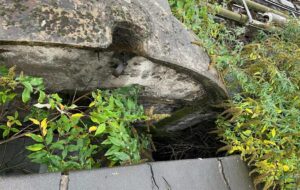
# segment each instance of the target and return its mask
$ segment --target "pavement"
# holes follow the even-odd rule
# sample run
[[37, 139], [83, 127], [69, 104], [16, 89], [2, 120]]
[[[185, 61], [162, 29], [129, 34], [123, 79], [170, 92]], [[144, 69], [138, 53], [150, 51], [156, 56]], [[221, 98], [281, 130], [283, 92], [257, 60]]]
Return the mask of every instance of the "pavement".
[[[182, 160], [176, 161], [166, 161], [147, 163], [138, 165], [122, 167], [106, 168], [82, 171], [74, 171], [69, 173], [69, 190], [254, 190], [252, 181], [248, 174], [249, 172], [245, 163], [240, 160], [239, 156], [230, 156], [230, 157], [199, 159]], [[61, 176], [61, 173], [47, 173], [45, 174], [21, 175], [5, 177], [0, 175], [0, 189], [11, 190], [58, 190]]]

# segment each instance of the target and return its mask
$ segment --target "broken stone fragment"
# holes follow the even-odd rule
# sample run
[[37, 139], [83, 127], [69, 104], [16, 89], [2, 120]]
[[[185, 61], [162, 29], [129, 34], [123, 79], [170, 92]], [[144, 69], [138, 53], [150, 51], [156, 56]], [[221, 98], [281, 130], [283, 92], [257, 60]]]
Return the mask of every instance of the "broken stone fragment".
[[[33, 1], [29, 0], [20, 1], [0, 0], [0, 63], [9, 66], [16, 65], [18, 69], [23, 71], [27, 74], [44, 77], [47, 89], [54, 91], [70, 91], [74, 90], [85, 91], [100, 88], [114, 88], [134, 84], [144, 86], [140, 99], [146, 108], [154, 106], [157, 113], [182, 113], [162, 125], [163, 130], [180, 130], [198, 122], [199, 118], [214, 114], [208, 105], [215, 104], [224, 98], [226, 94], [225, 88], [218, 78], [217, 72], [209, 66], [209, 57], [202, 48], [191, 43], [196, 40], [195, 36], [185, 29], [183, 25], [172, 16], [170, 9], [166, 0], [107, 0], [89, 1], [67, 0], [55, 1], [37, 0]], [[181, 111], [187, 109], [190, 111]]]

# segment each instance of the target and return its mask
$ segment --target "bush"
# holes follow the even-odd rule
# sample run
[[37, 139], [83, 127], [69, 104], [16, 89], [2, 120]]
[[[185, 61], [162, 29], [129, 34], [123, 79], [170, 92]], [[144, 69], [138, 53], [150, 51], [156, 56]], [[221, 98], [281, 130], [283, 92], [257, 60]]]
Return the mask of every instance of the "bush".
[[[2, 136], [1, 144], [14, 140], [21, 137], [29, 137], [36, 143], [26, 148], [33, 153], [28, 156], [32, 161], [41, 164], [46, 164], [49, 171], [61, 171], [65, 172], [76, 169], [89, 169], [93, 167], [108, 166], [130, 164], [138, 163], [142, 161], [141, 153], [150, 149], [150, 136], [146, 134], [146, 127], [140, 127], [136, 128], [133, 124], [137, 122], [144, 122], [147, 118], [144, 114], [143, 107], [137, 104], [137, 100], [138, 88], [133, 86], [109, 91], [98, 90], [67, 102], [57, 94], [47, 94], [44, 90], [43, 80], [40, 78], [25, 76], [23, 74], [16, 76], [14, 67], [8, 70], [1, 66], [0, 73], [0, 106], [1, 110], [0, 123], [0, 133]], [[76, 104], [81, 101], [85, 103]]]
[[298, 21], [292, 21], [283, 30], [266, 33], [262, 32], [257, 39], [246, 45], [239, 39], [239, 35], [243, 33], [244, 29], [234, 26], [229, 29], [225, 24], [214, 22], [213, 17], [219, 7], [207, 7], [202, 1], [194, 0], [183, 1], [177, 0], [170, 0], [175, 15], [199, 36], [198, 44], [204, 47], [210, 56], [212, 65], [217, 67], [230, 93], [229, 100], [222, 105], [226, 110], [219, 118], [217, 122], [218, 132], [221, 138], [227, 145], [219, 150], [227, 150], [229, 154], [240, 153], [242, 158], [251, 166], [255, 185], [262, 183], [265, 189], [275, 188], [286, 189], [297, 189], [300, 185], [300, 116], [299, 110], [300, 96], [299, 84], [300, 76], [299, 70], [300, 58], [300, 29]]
[[[240, 152], [243, 159], [247, 161], [250, 166], [256, 167], [251, 173], [258, 173], [254, 180], [255, 185], [264, 182], [264, 189], [268, 189], [272, 187], [279, 186], [283, 189], [295, 189], [300, 178], [300, 108], [300, 82], [300, 44], [295, 43], [293, 36], [299, 36], [300, 33], [295, 34], [293, 30], [289, 30], [292, 24], [286, 29], [276, 34], [269, 34], [255, 43], [251, 43], [245, 46], [241, 53], [241, 61], [239, 65], [230, 66], [230, 72], [228, 73], [236, 82], [237, 86], [230, 86], [234, 89], [239, 88], [239, 92], [235, 93], [231, 101], [226, 105], [227, 109], [218, 121], [218, 126], [222, 131], [222, 137], [228, 145], [229, 153]], [[290, 33], [285, 33], [287, 29]]]

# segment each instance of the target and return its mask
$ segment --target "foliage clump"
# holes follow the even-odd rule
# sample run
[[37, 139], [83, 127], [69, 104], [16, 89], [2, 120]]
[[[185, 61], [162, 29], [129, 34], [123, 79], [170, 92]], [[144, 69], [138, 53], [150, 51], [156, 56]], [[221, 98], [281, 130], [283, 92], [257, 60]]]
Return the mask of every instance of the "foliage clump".
[[300, 111], [300, 72], [299, 68], [300, 60], [300, 44], [295, 43], [293, 37], [296, 31], [291, 30], [287, 27], [289, 31], [288, 36], [285, 30], [267, 35], [257, 41], [244, 46], [241, 52], [241, 59], [238, 65], [229, 66], [230, 70], [226, 72], [236, 82], [229, 85], [232, 89], [240, 89], [234, 95], [230, 101], [225, 105], [227, 109], [222, 115], [218, 121], [218, 125], [222, 132], [222, 136], [228, 145], [229, 153], [240, 152], [243, 159], [248, 161], [248, 164], [256, 168], [251, 173], [257, 173], [254, 182], [256, 184], [264, 182], [265, 184], [264, 188], [268, 189], [273, 186], [279, 186], [283, 189], [295, 189], [300, 178]]
[[239, 36], [245, 32], [243, 28], [235, 27], [229, 28], [223, 23], [214, 22], [214, 14], [218, 11], [218, 7], [207, 6], [202, 1], [194, 0], [183, 1], [177, 0], [170, 0], [175, 15], [199, 36], [199, 44], [205, 48], [211, 59], [211, 63], [220, 71], [220, 76], [227, 86], [230, 96], [228, 101], [221, 105], [225, 110], [220, 116], [217, 122], [218, 131], [221, 138], [227, 145], [220, 150], [226, 150], [229, 154], [240, 153], [243, 160], [251, 167], [255, 185], [263, 184], [264, 189], [280, 188], [293, 190], [300, 187], [300, 88], [300, 32], [299, 21], [292, 21], [283, 29], [266, 33], [261, 31], [261, 35], [250, 43], [244, 41]]
[[[76, 169], [89, 169], [93, 167], [134, 164], [143, 161], [142, 153], [150, 150], [150, 137], [146, 132], [146, 128], [141, 126], [147, 119], [142, 106], [137, 104], [138, 87], [133, 86], [112, 90], [98, 90], [77, 98], [73, 97], [72, 101], [66, 101], [58, 94], [49, 94], [45, 92], [42, 78], [33, 77], [21, 75], [17, 76], [14, 67], [8, 70], [4, 67], [0, 67], [0, 106], [1, 110], [0, 121], [0, 133], [2, 137], [0, 144], [6, 143], [21, 137], [30, 137], [35, 143], [26, 148], [32, 152], [28, 157], [34, 162], [47, 165], [49, 171], [61, 171], [65, 172]], [[134, 123], [140, 122], [139, 127], [135, 127]]]

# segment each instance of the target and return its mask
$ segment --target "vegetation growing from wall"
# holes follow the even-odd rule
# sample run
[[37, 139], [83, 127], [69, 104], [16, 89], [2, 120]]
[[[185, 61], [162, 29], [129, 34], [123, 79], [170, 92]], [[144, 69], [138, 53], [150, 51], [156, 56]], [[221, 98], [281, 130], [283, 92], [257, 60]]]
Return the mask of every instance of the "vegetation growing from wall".
[[195, 43], [204, 47], [210, 56], [212, 66], [216, 66], [220, 72], [220, 76], [227, 85], [230, 96], [229, 100], [222, 105], [226, 109], [217, 121], [219, 135], [226, 144], [221, 150], [227, 150], [229, 154], [240, 153], [242, 158], [251, 166], [255, 185], [262, 184], [264, 189], [296, 189], [300, 187], [300, 109], [300, 96], [299, 81], [300, 75], [299, 69], [300, 59], [300, 32], [299, 21], [291, 21], [284, 29], [266, 33], [261, 31], [257, 38], [248, 44], [242, 40], [244, 29], [237, 27], [227, 27], [222, 23], [214, 22], [214, 15], [218, 10], [218, 5], [213, 8], [197, 0], [182, 1], [178, 0], [170, 0], [174, 13], [188, 28], [193, 30], [199, 37], [199, 42]]
[[[89, 169], [93, 167], [135, 164], [143, 161], [142, 153], [150, 149], [150, 137], [146, 132], [147, 128], [140, 126], [134, 128], [134, 123], [146, 121], [147, 117], [144, 114], [143, 107], [137, 104], [137, 100], [138, 88], [133, 86], [112, 90], [98, 90], [77, 98], [74, 97], [71, 101], [67, 101], [61, 98], [59, 94], [46, 94], [42, 79], [21, 74], [17, 76], [14, 67], [8, 70], [4, 67], [0, 67], [0, 106], [1, 110], [0, 121], [0, 145], [22, 137], [27, 137], [32, 139], [35, 143], [26, 148], [32, 152], [28, 157], [34, 162], [47, 165], [49, 171], [61, 171], [65, 172], [76, 169]], [[86, 103], [78, 103], [83, 100]]]

